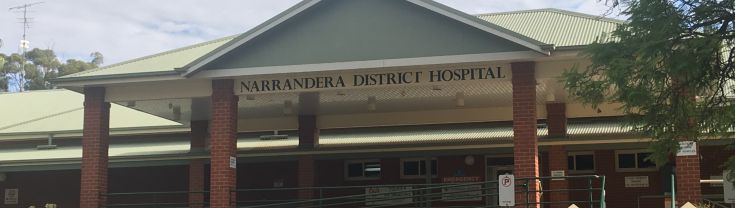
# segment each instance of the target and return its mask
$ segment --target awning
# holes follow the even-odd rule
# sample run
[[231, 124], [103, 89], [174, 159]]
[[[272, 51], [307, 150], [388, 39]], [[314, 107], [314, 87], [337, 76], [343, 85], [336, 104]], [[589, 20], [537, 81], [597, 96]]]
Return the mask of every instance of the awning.
[[[408, 126], [374, 127], [342, 129], [326, 129], [321, 131], [319, 149], [334, 149], [356, 147], [412, 146], [422, 145], [429, 146], [445, 146], [495, 144], [512, 144], [513, 132], [511, 122], [492, 122], [484, 123], [444, 124]], [[113, 142], [110, 146], [109, 154], [111, 163], [122, 161], [152, 161], [177, 159], [183, 160], [195, 157], [206, 158], [207, 153], [189, 153], [190, 145], [188, 136], [182, 136], [173, 140], [158, 141], [154, 138], [119, 144]], [[81, 161], [82, 151], [81, 147], [78, 143], [73, 145], [59, 145], [57, 149], [40, 150], [31, 145], [19, 147], [0, 148], [0, 173], [5, 167], [34, 166], [64, 162], [68, 164], [77, 164]], [[572, 141], [578, 141], [596, 139], [603, 135], [614, 136], [624, 134], [632, 135], [629, 128], [623, 127], [621, 121], [617, 119], [595, 119], [591, 120], [581, 119], [568, 122], [568, 135], [565, 139]], [[275, 140], [269, 139], [261, 139], [261, 136], [272, 135], [273, 132], [240, 133], [237, 143], [238, 150], [244, 152], [253, 151], [266, 152], [272, 150], [295, 150], [298, 145], [298, 137], [295, 131], [279, 132], [279, 135], [287, 135], [282, 139]], [[537, 133], [541, 141], [547, 136], [547, 128], [541, 121]]]

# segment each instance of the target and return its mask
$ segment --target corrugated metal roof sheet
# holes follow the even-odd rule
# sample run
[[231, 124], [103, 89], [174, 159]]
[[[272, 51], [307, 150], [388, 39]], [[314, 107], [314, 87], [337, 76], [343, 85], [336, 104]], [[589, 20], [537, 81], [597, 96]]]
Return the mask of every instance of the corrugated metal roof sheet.
[[[556, 9], [541, 9], [534, 10], [476, 15], [481, 19], [537, 41], [558, 46], [569, 46], [586, 45], [592, 43], [599, 35], [613, 31], [617, 25], [622, 23], [622, 21]], [[127, 74], [162, 72], [170, 72], [186, 65], [234, 39], [236, 35], [173, 50], [91, 70], [61, 77], [62, 79]]]
[[158, 72], [173, 71], [177, 68], [182, 67], [200, 57], [206, 54], [231, 40], [236, 36], [231, 36], [193, 45], [169, 51], [123, 62], [95, 69], [77, 73], [61, 77], [62, 78], [97, 76], [124, 74], [145, 73]]
[[[26, 133], [47, 133], [77, 131], [81, 132], [83, 124], [83, 95], [69, 90], [40, 90], [17, 93], [4, 93], [0, 94], [0, 106], [2, 117], [0, 120], [0, 138], [4, 135]], [[139, 111], [121, 106], [116, 104], [111, 104], [110, 114], [111, 112], [110, 129], [181, 126], [181, 124]]]
[[[511, 144], [513, 135], [512, 126], [509, 122], [493, 123], [445, 124], [416, 126], [376, 127], [348, 129], [325, 129], [320, 136], [320, 147], [331, 148], [358, 146], [362, 147], [398, 145], [454, 145], [477, 144]], [[190, 146], [189, 141], [184, 139], [175, 141], [155, 142], [141, 142], [110, 145], [110, 157], [172, 155], [183, 155], [189, 153]], [[60, 145], [58, 149], [46, 150], [36, 150], [33, 145], [26, 148], [15, 147], [0, 149], [0, 163], [72, 159], [79, 159], [82, 155], [81, 146], [77, 145]], [[586, 121], [570, 122], [568, 126], [570, 138], [583, 139], [588, 139], [592, 136], [609, 135], [616, 135], [630, 133], [628, 128], [621, 128], [622, 123], [617, 120], [598, 120], [596, 121]], [[269, 132], [243, 133], [239, 135], [237, 146], [239, 150], [260, 150], [293, 149], [298, 146], [298, 138], [295, 131], [278, 133], [284, 135], [288, 135], [288, 139], [278, 140], [260, 140], [260, 136], [273, 134]], [[547, 136], [547, 128], [539, 128], [536, 134], [540, 137]]]
[[623, 23], [623, 21], [602, 17], [562, 10], [556, 9], [540, 9], [536, 10], [531, 10], [477, 15], [482, 19], [529, 37], [548, 44], [553, 44], [558, 47], [587, 45], [592, 43], [600, 36], [606, 33], [611, 33], [618, 25]]
[[[82, 156], [82, 146], [67, 146], [61, 145], [56, 149], [42, 150], [38, 150], [33, 147], [18, 149], [3, 149], [0, 152], [0, 163], [7, 162], [29, 161], [52, 160], [75, 159], [80, 159]], [[185, 154], [189, 152], [190, 144], [186, 141], [183, 142], [177, 141], [171, 142], [145, 143], [121, 144], [111, 144], [109, 150], [109, 157], [135, 156], [158, 155]]]

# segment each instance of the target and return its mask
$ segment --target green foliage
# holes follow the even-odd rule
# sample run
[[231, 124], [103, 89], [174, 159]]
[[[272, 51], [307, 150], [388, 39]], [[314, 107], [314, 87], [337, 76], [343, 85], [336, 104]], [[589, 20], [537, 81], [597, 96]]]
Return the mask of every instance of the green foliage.
[[[616, 6], [623, 7], [624, 14], [629, 16], [628, 22], [619, 26], [607, 39], [601, 39], [588, 47], [584, 53], [592, 62], [587, 68], [574, 67], [563, 74], [563, 81], [569, 91], [583, 102], [594, 106], [607, 102], [624, 104], [621, 110], [630, 118], [628, 124], [640, 133], [653, 139], [649, 148], [655, 152], [649, 159], [662, 166], [679, 149], [678, 140], [699, 140], [703, 138], [733, 138], [731, 132], [735, 124], [735, 103], [733, 103], [735, 76], [735, 2], [731, 0], [720, 1], [708, 0], [675, 0], [661, 1], [632, 0], [613, 2]], [[727, 168], [731, 170], [735, 169], [735, 158], [730, 158]]]
[[[21, 91], [30, 90], [53, 89], [54, 87], [50, 80], [62, 76], [96, 68], [103, 63], [103, 55], [98, 52], [91, 53], [89, 62], [83, 60], [69, 59], [62, 63], [56, 55], [54, 51], [50, 49], [40, 49], [36, 48], [25, 53], [25, 56], [16, 53], [8, 55], [0, 54], [0, 91], [8, 91], [8, 89], [17, 89]], [[14, 85], [11, 87], [7, 86], [10, 84]]]

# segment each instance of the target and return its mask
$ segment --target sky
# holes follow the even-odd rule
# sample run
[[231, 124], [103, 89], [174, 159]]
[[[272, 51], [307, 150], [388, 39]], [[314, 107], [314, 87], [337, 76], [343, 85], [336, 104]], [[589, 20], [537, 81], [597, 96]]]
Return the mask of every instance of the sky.
[[[96, 51], [101, 52], [105, 57], [105, 65], [140, 57], [222, 37], [242, 33], [274, 16], [301, 0], [117, 0], [0, 0], [0, 38], [4, 43], [0, 50], [4, 54], [17, 52], [23, 28], [18, 19], [24, 14], [8, 10], [9, 8], [38, 1], [44, 3], [33, 6], [28, 14], [33, 21], [27, 35], [32, 47], [53, 49], [62, 60], [71, 58], [89, 60], [89, 54]], [[610, 14], [604, 0], [435, 0], [469, 14], [475, 14], [543, 8], [556, 8], [615, 18], [620, 18]]]

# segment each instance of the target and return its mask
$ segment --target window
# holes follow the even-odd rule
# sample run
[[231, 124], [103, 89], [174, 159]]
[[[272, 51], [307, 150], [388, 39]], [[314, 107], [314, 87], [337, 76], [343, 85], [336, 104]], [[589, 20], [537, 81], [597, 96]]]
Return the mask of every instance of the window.
[[595, 169], [595, 165], [594, 156], [593, 152], [570, 152], [567, 158], [568, 166], [568, 170], [573, 173], [592, 173]]
[[352, 180], [360, 180], [379, 179], [381, 175], [381, 166], [379, 160], [366, 160], [362, 161], [350, 161], [346, 162], [345, 169], [345, 174], [347, 179]]
[[650, 157], [651, 153], [644, 150], [626, 150], [622, 151], [616, 151], [616, 170], [624, 172], [627, 171], [643, 171], [656, 170], [656, 165], [651, 161], [649, 161], [645, 158]]
[[[426, 174], [426, 160], [420, 159], [402, 159], [401, 162], [401, 178], [425, 178]], [[432, 177], [436, 177], [438, 168], [436, 159], [431, 159], [431, 171]]]

